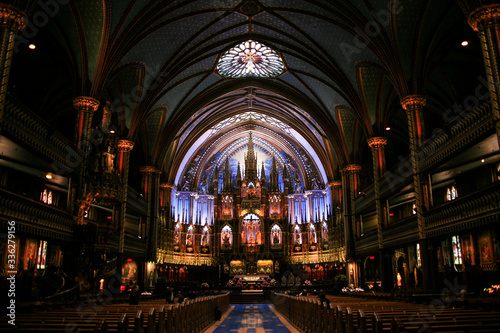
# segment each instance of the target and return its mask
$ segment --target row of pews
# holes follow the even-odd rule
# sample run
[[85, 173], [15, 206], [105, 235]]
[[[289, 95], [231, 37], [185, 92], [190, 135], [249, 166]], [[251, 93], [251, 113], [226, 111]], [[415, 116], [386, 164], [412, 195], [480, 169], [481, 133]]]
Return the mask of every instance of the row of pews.
[[331, 332], [342, 333], [388, 332], [395, 333], [429, 333], [433, 332], [464, 333], [500, 333], [500, 312], [489, 312], [477, 310], [469, 310], [454, 308], [451, 304], [447, 304], [440, 299], [436, 299], [427, 305], [354, 298], [342, 296], [327, 296], [328, 302], [322, 302], [318, 297], [302, 296], [293, 296], [282, 294], [274, 294], [272, 300], [275, 308], [291, 321], [295, 325], [306, 333], [327, 333]]
[[111, 304], [102, 305], [97, 302], [83, 304], [76, 308], [42, 311], [26, 314], [16, 314], [16, 326], [12, 326], [4, 321], [0, 324], [0, 331], [39, 332], [43, 333], [62, 332], [91, 332], [100, 333], [115, 332], [124, 333], [128, 332], [141, 333], [196, 333], [200, 332], [214, 321], [214, 311], [217, 306], [222, 313], [229, 308], [229, 293], [220, 295], [199, 297], [192, 300], [186, 300], [181, 303], [167, 304], [163, 301], [155, 300], [143, 302], [139, 305]]

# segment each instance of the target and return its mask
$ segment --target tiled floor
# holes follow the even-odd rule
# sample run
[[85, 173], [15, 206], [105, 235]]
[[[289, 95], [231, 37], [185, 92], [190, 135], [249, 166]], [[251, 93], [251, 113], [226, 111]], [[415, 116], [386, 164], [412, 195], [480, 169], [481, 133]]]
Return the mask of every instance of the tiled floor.
[[253, 305], [236, 305], [232, 306], [230, 311], [226, 312], [222, 319], [211, 326], [205, 333], [290, 333], [298, 333], [300, 332], [287, 322], [285, 318], [275, 311], [272, 305], [264, 304], [257, 304]]

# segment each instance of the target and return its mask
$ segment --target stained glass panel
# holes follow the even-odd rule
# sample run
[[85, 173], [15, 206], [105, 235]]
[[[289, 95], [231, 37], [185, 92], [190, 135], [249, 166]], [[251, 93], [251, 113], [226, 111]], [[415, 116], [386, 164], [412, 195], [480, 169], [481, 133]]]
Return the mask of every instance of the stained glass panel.
[[235, 46], [224, 53], [219, 60], [216, 69], [217, 73], [224, 77], [229, 78], [255, 77], [270, 78], [276, 77], [284, 72], [285, 68], [283, 61], [277, 52], [266, 46], [256, 41], [249, 40]]

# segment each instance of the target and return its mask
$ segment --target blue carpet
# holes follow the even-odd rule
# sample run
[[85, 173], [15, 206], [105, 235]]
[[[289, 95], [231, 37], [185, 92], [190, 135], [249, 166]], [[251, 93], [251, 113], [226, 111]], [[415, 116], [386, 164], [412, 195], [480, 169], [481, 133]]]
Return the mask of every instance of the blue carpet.
[[213, 332], [214, 333], [269, 333], [273, 332], [280, 333], [289, 333], [291, 332], [272, 311], [267, 304], [257, 304], [253, 305], [235, 305], [233, 310]]

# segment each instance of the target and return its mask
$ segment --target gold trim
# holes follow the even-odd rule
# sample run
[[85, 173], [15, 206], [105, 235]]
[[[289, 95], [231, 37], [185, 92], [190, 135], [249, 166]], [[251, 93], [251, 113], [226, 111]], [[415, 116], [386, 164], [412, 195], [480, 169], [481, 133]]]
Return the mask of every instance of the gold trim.
[[27, 21], [27, 17], [25, 13], [18, 9], [10, 5], [6, 4], [0, 4], [0, 25], [7, 26], [17, 33], [25, 28]]
[[470, 14], [468, 18], [468, 22], [474, 31], [479, 31], [483, 30], [487, 27], [500, 24], [500, 4], [491, 4], [493, 5], [482, 6], [475, 10]]
[[89, 112], [91, 113], [96, 111], [99, 105], [99, 101], [93, 98], [84, 96], [79, 96], [74, 98], [73, 103], [74, 108], [79, 111]]
[[135, 143], [133, 141], [125, 140], [119, 140], [117, 145], [118, 151], [131, 151], [134, 147]]
[[384, 148], [387, 144], [387, 138], [385, 137], [373, 137], [369, 139], [368, 138], [367, 142], [370, 148]]
[[350, 165], [346, 165], [343, 169], [342, 167], [341, 172], [354, 173], [356, 173], [362, 170], [361, 165], [353, 164], [348, 164]]
[[174, 185], [169, 183], [161, 183], [160, 186], [162, 188], [170, 188], [170, 189], [174, 188]]
[[333, 181], [328, 184], [331, 187], [338, 187], [342, 186], [342, 182], [340, 181]]
[[422, 108], [426, 105], [426, 97], [421, 95], [409, 95], [405, 97], [400, 101], [400, 102], [404, 110], [412, 110]]
[[139, 171], [142, 173], [161, 173], [161, 171], [156, 168], [152, 166], [143, 166], [145, 167], [141, 167]]

